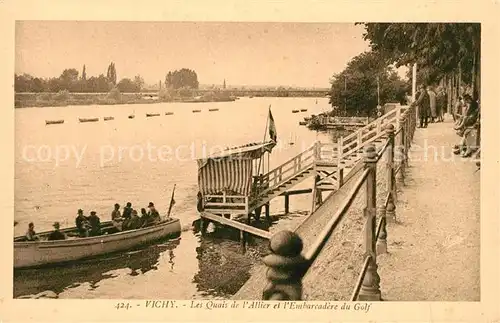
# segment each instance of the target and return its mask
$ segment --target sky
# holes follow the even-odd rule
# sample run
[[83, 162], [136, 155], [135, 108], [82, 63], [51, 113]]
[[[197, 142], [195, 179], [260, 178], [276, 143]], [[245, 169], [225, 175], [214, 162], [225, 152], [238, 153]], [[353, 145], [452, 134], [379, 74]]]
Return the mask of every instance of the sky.
[[80, 73], [85, 63], [87, 77], [105, 74], [110, 61], [115, 63], [118, 79], [131, 78], [138, 74], [142, 76], [147, 84], [155, 84], [164, 79], [167, 72], [182, 68], [196, 70], [200, 84], [222, 84], [225, 78], [227, 85], [254, 85], [314, 87], [329, 87], [329, 80], [333, 74], [341, 72], [351, 58], [369, 49], [368, 43], [362, 39], [363, 26], [344, 23], [298, 23], [200, 22], [105, 22], [83, 21], [17, 21], [16, 26], [15, 70], [17, 74], [27, 73], [37, 77], [58, 77], [65, 68], [76, 68]]

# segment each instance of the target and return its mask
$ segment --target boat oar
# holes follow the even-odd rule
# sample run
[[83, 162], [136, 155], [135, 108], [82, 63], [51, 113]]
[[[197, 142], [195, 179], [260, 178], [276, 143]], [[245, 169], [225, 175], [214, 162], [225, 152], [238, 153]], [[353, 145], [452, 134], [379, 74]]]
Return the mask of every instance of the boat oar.
[[168, 219], [170, 216], [172, 208], [175, 203], [174, 197], [176, 184], [175, 183], [173, 189], [172, 193], [169, 207], [166, 218]]

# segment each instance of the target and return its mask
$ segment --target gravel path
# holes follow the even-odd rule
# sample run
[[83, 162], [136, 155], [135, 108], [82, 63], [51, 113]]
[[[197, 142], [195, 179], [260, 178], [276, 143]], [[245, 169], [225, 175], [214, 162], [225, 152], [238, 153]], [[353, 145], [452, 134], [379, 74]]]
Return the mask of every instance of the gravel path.
[[[480, 259], [479, 228], [479, 180], [480, 176], [471, 160], [452, 155], [451, 146], [459, 141], [452, 128], [452, 122], [443, 123], [430, 124], [428, 128], [417, 130], [410, 155], [410, 166], [406, 172], [406, 184], [398, 195], [397, 212], [397, 223], [388, 224], [388, 254], [383, 254], [378, 257], [382, 296], [385, 301], [478, 301], [480, 296], [479, 263]], [[304, 290], [303, 298], [307, 300], [348, 300], [363, 261], [362, 233], [364, 221], [362, 211], [365, 205], [365, 191], [364, 186], [343, 220], [303, 280]], [[353, 178], [343, 189], [325, 201], [321, 207], [298, 228], [297, 233], [303, 238], [305, 251], [342, 203], [357, 178]], [[265, 285], [265, 267], [260, 265], [253, 268], [253, 275], [233, 298], [238, 299], [260, 299]], [[386, 193], [384, 163], [377, 166], [377, 206], [381, 203]]]
[[410, 157], [410, 167], [407, 171], [405, 186], [398, 196], [397, 213], [398, 223], [388, 225], [388, 249], [389, 253], [378, 257], [382, 296], [385, 300], [410, 301], [480, 301], [480, 173], [472, 161], [455, 155], [451, 151], [451, 147], [458, 142], [459, 138], [454, 132], [451, 121], [443, 123], [431, 124], [425, 129], [417, 129]]

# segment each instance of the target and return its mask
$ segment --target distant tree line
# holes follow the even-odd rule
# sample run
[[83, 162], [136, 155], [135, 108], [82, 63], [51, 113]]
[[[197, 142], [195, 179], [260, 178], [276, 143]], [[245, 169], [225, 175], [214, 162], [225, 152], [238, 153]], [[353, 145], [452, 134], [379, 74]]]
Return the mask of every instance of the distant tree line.
[[195, 71], [185, 68], [181, 68], [183, 69], [173, 71], [169, 71], [165, 79], [165, 84], [168, 89], [178, 89], [185, 88], [194, 89], [198, 89], [199, 83], [197, 75]]
[[83, 65], [81, 76], [76, 69], [72, 68], [64, 70], [59, 77], [45, 78], [34, 77], [28, 74], [15, 74], [15, 92], [33, 92], [37, 93], [44, 92], [58, 92], [63, 91], [89, 93], [105, 93], [110, 91], [115, 88], [122, 92], [130, 92], [135, 93], [141, 91], [144, 85], [144, 80], [139, 74], [132, 80], [128, 78], [123, 78], [117, 84], [117, 74], [115, 65], [112, 61], [108, 66], [106, 76], [103, 74], [87, 78], [86, 66]]

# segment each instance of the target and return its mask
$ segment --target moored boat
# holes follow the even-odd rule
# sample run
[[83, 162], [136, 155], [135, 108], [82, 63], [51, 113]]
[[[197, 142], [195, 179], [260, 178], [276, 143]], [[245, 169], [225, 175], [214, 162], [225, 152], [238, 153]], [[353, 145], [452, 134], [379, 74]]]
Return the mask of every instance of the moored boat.
[[165, 115], [172, 115], [175, 113], [173, 112], [166, 112]]
[[292, 110], [292, 113], [298, 113], [300, 111], [298, 110]]
[[79, 118], [79, 122], [81, 123], [88, 122], [95, 122], [99, 121], [99, 118]]
[[114, 117], [104, 117], [104, 121], [107, 121], [114, 120]]
[[309, 109], [300, 109], [301, 112], [305, 112]]
[[306, 121], [301, 121], [300, 120], [299, 125], [306, 125], [309, 123]]
[[63, 263], [89, 258], [120, 251], [128, 250], [141, 245], [149, 244], [169, 236], [177, 236], [181, 233], [181, 228], [179, 219], [173, 218], [169, 218], [156, 225], [138, 229], [125, 231], [114, 233], [106, 233], [115, 228], [111, 222], [104, 222], [100, 225], [104, 234], [92, 237], [74, 237], [78, 234], [76, 227], [60, 230], [67, 235], [67, 240], [62, 240], [48, 241], [47, 238], [51, 231], [39, 233], [40, 241], [25, 241], [25, 236], [19, 236], [14, 239], [14, 268], [38, 267], [47, 265]]
[[201, 110], [192, 110], [193, 113], [197, 113], [201, 112]]
[[146, 117], [151, 117], [160, 116], [160, 114], [158, 113], [148, 113], [147, 112]]
[[46, 121], [46, 125], [55, 124], [63, 124], [64, 122], [64, 120], [46, 120], [45, 123]]
[[215, 111], [219, 111], [219, 108], [210, 108], [209, 111], [211, 112]]

